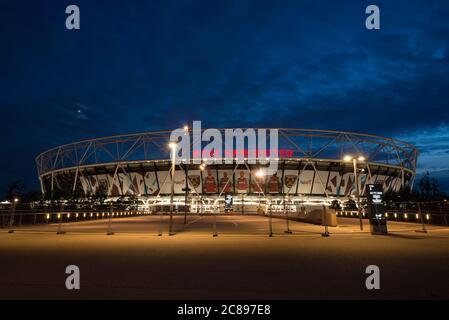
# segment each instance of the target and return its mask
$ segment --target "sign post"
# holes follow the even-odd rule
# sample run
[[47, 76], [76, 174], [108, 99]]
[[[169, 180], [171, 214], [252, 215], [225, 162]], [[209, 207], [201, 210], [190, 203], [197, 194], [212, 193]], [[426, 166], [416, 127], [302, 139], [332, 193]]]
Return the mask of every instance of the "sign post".
[[368, 194], [367, 192], [368, 200], [368, 209], [370, 226], [370, 230], [372, 234], [387, 234], [387, 223], [385, 215], [385, 208], [382, 201], [383, 199], [383, 192], [382, 185], [378, 184], [368, 184], [367, 186]]

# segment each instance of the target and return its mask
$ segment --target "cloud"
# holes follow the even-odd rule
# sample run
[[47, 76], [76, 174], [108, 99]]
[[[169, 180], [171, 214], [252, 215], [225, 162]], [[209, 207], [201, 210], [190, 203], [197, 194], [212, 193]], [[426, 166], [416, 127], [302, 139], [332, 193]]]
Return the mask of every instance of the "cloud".
[[449, 172], [449, 126], [441, 126], [430, 129], [411, 132], [397, 136], [398, 139], [412, 141], [418, 149], [420, 153], [417, 171], [421, 173], [423, 172], [430, 171], [435, 172], [436, 175], [443, 177], [445, 171]]
[[364, 29], [365, 3], [296, 1], [292, 2], [230, 1], [153, 1], [136, 4], [109, 0], [108, 5], [80, 0], [78, 4], [82, 10], [82, 29], [74, 33], [63, 29], [65, 2], [45, 6], [46, 1], [30, 4], [25, 1], [11, 1], [0, 15], [0, 30], [9, 30], [2, 37], [9, 48], [0, 52], [0, 59], [7, 62], [0, 75], [0, 85], [5, 91], [0, 98], [4, 124], [0, 130], [5, 139], [3, 144], [17, 160], [13, 164], [0, 159], [1, 166], [12, 166], [5, 181], [22, 174], [35, 176], [33, 160], [37, 153], [56, 145], [98, 136], [179, 127], [188, 121], [203, 120], [203, 125], [211, 127], [299, 127], [357, 131], [401, 138], [417, 145], [421, 152], [419, 167], [445, 170], [446, 155], [449, 145], [446, 141], [449, 115], [449, 21], [449, 4], [445, 1], [424, 2], [378, 1], [381, 11], [381, 30], [371, 32]]

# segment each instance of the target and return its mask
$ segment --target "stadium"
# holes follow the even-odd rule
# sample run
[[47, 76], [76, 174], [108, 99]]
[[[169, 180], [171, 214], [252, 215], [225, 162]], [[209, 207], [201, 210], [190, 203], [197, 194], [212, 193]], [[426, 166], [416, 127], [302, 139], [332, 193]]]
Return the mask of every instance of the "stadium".
[[[251, 162], [247, 150], [233, 150], [225, 163], [213, 159], [204, 164], [181, 159], [175, 165], [170, 156], [169, 142], [172, 131], [159, 131], [103, 137], [75, 142], [56, 147], [42, 153], [35, 158], [42, 192], [47, 199], [102, 196], [108, 201], [124, 198], [135, 198], [149, 213], [170, 211], [171, 195], [176, 212], [202, 213], [217, 212], [254, 213], [267, 210], [268, 204], [273, 212], [299, 212], [304, 205], [328, 205], [335, 199], [342, 201], [359, 196], [365, 197], [367, 184], [381, 184], [384, 192], [390, 190], [397, 191], [403, 188], [413, 188], [418, 152], [414, 146], [405, 142], [374, 135], [339, 131], [283, 128], [278, 130], [278, 143], [276, 152], [277, 173], [263, 176], [259, 174], [263, 165]], [[174, 177], [172, 185], [171, 172], [174, 168]], [[222, 134], [226, 129], [218, 129]], [[186, 133], [192, 130], [186, 127]]]

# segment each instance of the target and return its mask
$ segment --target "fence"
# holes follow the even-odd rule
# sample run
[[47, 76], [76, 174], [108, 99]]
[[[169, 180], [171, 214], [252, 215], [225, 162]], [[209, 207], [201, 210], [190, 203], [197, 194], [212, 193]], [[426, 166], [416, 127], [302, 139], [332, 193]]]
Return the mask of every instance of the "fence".
[[[406, 222], [419, 223], [423, 222], [427, 224], [441, 225], [448, 226], [449, 218], [449, 214], [445, 213], [428, 211], [423, 211], [422, 214], [418, 210], [396, 211], [387, 211], [385, 214], [386, 219], [389, 221]], [[358, 218], [358, 211], [354, 211], [337, 211], [337, 216], [340, 217], [354, 218]], [[362, 217], [367, 219], [368, 218], [367, 214], [363, 211]], [[421, 220], [424, 219], [424, 221]]]
[[[105, 206], [104, 208], [88, 209], [77, 209], [60, 207], [46, 208], [41, 207], [31, 208], [24, 205], [17, 207], [13, 206], [0, 208], [0, 228], [8, 228], [12, 232], [16, 227], [25, 226], [42, 225], [46, 231], [57, 231], [64, 234], [64, 230], [82, 232], [93, 228], [91, 224], [75, 223], [71, 222], [86, 222], [98, 220], [105, 222], [97, 224], [97, 232], [102, 232], [106, 230], [108, 234], [114, 234], [113, 229], [117, 232], [148, 232], [158, 234], [165, 233], [169, 224], [168, 213], [156, 212], [140, 209], [126, 209], [122, 207]], [[251, 212], [227, 214], [223, 212], [205, 213], [201, 214], [195, 213], [185, 214], [184, 210], [174, 211], [175, 227], [174, 232], [188, 231], [190, 223], [198, 230], [213, 230], [213, 234], [217, 235], [217, 227], [221, 233], [255, 233], [260, 234], [267, 233], [271, 236], [276, 231], [282, 231], [282, 233], [291, 233], [291, 230], [302, 233], [316, 233], [317, 227], [310, 227], [304, 224], [297, 224], [293, 221], [304, 221], [287, 210], [286, 213], [269, 210], [268, 212]], [[417, 223], [431, 225], [448, 226], [449, 214], [442, 210], [405, 210], [400, 209], [386, 211], [386, 218], [390, 221]], [[112, 220], [140, 216], [153, 216], [149, 219], [141, 220], [146, 225], [143, 226], [131, 221], [114, 224]], [[358, 212], [354, 210], [341, 210], [336, 212], [337, 218], [358, 218]], [[368, 219], [367, 213], [363, 211], [363, 218]], [[235, 228], [231, 230], [229, 226], [234, 224]]]
[[13, 212], [6, 212], [4, 210], [0, 212], [0, 227], [3, 228], [10, 226], [32, 225], [41, 224], [76, 222], [94, 220], [113, 218], [122, 218], [149, 214], [149, 212], [132, 210], [132, 211], [125, 210], [119, 211], [114, 211], [80, 210], [76, 211], [72, 210], [63, 212], [59, 211], [35, 211], [31, 210], [25, 211], [22, 210]]

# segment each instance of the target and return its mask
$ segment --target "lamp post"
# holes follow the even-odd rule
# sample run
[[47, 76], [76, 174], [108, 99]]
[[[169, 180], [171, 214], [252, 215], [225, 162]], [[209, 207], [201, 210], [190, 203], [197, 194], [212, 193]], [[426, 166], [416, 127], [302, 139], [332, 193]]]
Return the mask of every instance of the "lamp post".
[[[187, 211], [188, 193], [188, 163], [186, 160], [185, 165], [185, 191], [184, 210], [184, 224], [187, 224]], [[190, 129], [188, 125], [185, 125], [184, 128], [185, 135], [189, 134]]]
[[108, 226], [107, 235], [114, 235], [114, 232], [112, 232], [112, 223], [113, 207], [113, 203], [111, 202], [109, 215], [108, 218]]
[[[58, 229], [57, 234], [65, 234], [66, 232], [62, 230], [62, 224], [63, 214], [64, 206], [64, 202], [62, 202], [61, 205], [60, 209], [60, 213], [58, 213], [59, 218], [58, 219]], [[98, 213], [97, 214], [98, 216]]]
[[356, 188], [356, 194], [358, 213], [360, 225], [360, 230], [363, 230], [363, 224], [361, 208], [360, 199], [360, 195], [359, 184], [357, 174], [357, 166], [358, 162], [363, 162], [365, 161], [365, 157], [361, 156], [357, 157], [351, 157], [350, 155], [346, 155], [343, 160], [347, 162], [352, 161], [353, 165], [354, 177], [354, 181]]
[[176, 149], [177, 145], [176, 142], [171, 142], [170, 141], [169, 146], [172, 151], [172, 156], [171, 177], [171, 187], [170, 204], [170, 208], [169, 229], [169, 236], [173, 235], [172, 231], [173, 219], [173, 211], [174, 185], [175, 171]]
[[[261, 179], [264, 175], [264, 171], [263, 173], [262, 169], [259, 169], [256, 173], [256, 177], [260, 178]], [[260, 200], [260, 198], [261, 192], [258, 192], [258, 214], [260, 214], [261, 205]], [[258, 190], [261, 191], [263, 190]]]
[[[200, 204], [200, 215], [204, 214], [203, 213], [203, 201], [202, 197], [203, 193], [203, 188], [201, 187]], [[201, 171], [202, 172], [205, 170], [206, 166], [205, 162], [204, 164], [203, 162], [199, 167]], [[202, 178], [202, 173], [201, 174], [201, 180]]]
[[269, 206], [269, 237], [272, 237], [273, 236], [272, 219], [272, 206], [271, 201], [270, 199]]
[[14, 198], [12, 205], [10, 218], [9, 225], [10, 231], [9, 229], [8, 233], [14, 233], [13, 226], [14, 222], [14, 218], [17, 204], [19, 201], [19, 199], [18, 198]]
[[187, 214], [188, 206], [187, 208], [188, 198], [188, 193], [189, 189], [188, 182], [188, 164], [186, 160], [185, 167], [185, 184], [184, 197], [185, 195], [184, 204], [184, 224], [187, 224]]
[[[162, 225], [162, 221], [163, 223], [162, 218], [163, 210], [158, 210], [160, 211], [159, 216], [160, 220], [159, 218], [159, 227], [158, 236], [162, 236], [162, 231], [163, 233], [162, 228], [163, 230]], [[157, 202], [161, 203], [158, 201], [160, 198], [160, 190], [158, 190], [157, 198], [158, 198]], [[158, 206], [157, 204], [156, 207], [156, 211], [158, 207]], [[160, 205], [159, 206], [160, 208]]]

